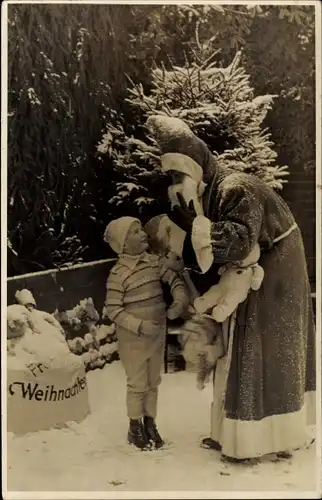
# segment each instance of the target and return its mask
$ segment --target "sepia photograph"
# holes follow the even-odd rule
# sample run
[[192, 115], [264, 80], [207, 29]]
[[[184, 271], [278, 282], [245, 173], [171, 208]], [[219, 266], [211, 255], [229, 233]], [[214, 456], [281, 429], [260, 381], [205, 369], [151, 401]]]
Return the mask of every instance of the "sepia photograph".
[[6, 1], [2, 3], [1, 220], [2, 466], [2, 495], [5, 500], [253, 498], [321, 498], [321, 205], [321, 6], [319, 1], [197, 1], [191, 2]]

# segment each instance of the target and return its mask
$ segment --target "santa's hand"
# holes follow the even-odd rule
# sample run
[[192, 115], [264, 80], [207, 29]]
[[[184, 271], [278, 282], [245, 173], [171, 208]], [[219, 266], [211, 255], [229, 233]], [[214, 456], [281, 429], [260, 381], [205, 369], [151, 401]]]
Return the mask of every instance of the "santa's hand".
[[195, 209], [193, 200], [190, 201], [188, 206], [181, 193], [177, 193], [177, 197], [180, 203], [180, 206], [176, 205], [173, 208], [169, 216], [173, 223], [174, 223], [187, 233], [190, 234], [192, 230], [193, 221], [197, 215]]

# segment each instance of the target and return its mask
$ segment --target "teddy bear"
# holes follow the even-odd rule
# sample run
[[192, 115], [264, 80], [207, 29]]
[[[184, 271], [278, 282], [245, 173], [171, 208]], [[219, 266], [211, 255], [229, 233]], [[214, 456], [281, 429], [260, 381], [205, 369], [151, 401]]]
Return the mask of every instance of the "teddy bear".
[[235, 311], [239, 304], [245, 301], [250, 290], [258, 291], [261, 285], [264, 277], [264, 270], [258, 263], [260, 256], [260, 246], [256, 244], [246, 258], [242, 261], [227, 264], [221, 267], [218, 272], [221, 277], [219, 283], [213, 286], [204, 294], [194, 300], [194, 307], [197, 313], [202, 314], [207, 312], [212, 308], [211, 316], [217, 322], [222, 323]]
[[202, 390], [210, 379], [210, 376], [216, 366], [217, 360], [225, 354], [225, 349], [222, 334], [221, 326], [210, 317], [202, 315], [194, 314], [190, 319], [186, 320], [184, 324], [179, 329], [181, 330], [180, 341], [183, 351], [183, 356], [186, 362], [192, 366], [197, 375], [197, 389]]

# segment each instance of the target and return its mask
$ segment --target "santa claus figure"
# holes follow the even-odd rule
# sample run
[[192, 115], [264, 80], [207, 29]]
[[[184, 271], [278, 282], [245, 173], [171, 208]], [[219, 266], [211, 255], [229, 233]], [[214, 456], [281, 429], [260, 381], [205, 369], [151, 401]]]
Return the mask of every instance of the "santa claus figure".
[[168, 217], [186, 233], [183, 249], [184, 262], [199, 293], [203, 294], [219, 281], [218, 269], [223, 265], [244, 260], [257, 242], [261, 250], [259, 264], [264, 270], [264, 280], [259, 290], [250, 290], [246, 298], [223, 324], [223, 334], [228, 346], [226, 355], [219, 359], [215, 367], [213, 401], [211, 412], [211, 434], [201, 445], [221, 451], [223, 460], [239, 462], [256, 460], [266, 454], [276, 453], [288, 458], [292, 451], [307, 444], [306, 425], [315, 421], [315, 331], [306, 261], [301, 233], [287, 204], [266, 183], [254, 176], [219, 167], [207, 146], [179, 119], [161, 116], [152, 116], [147, 124], [160, 146], [162, 170], [169, 173], [173, 181], [168, 193], [173, 208]]

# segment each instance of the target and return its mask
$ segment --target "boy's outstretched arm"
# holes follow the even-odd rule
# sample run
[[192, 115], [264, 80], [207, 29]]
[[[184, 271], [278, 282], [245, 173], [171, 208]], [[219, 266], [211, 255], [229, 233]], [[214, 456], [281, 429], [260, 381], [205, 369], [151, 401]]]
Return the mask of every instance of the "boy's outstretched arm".
[[179, 274], [172, 270], [163, 266], [161, 268], [161, 277], [162, 281], [169, 284], [171, 292], [173, 298], [173, 302], [168, 310], [168, 319], [175, 319], [181, 316], [185, 312], [188, 307], [190, 303], [190, 299], [189, 292], [186, 285], [184, 281]]

